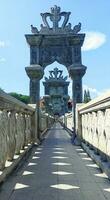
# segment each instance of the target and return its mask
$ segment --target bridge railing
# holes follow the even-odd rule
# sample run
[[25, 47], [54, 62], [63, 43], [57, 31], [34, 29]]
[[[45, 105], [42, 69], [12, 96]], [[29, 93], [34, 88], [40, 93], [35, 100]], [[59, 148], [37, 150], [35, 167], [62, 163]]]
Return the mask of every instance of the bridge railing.
[[32, 118], [34, 113], [34, 109], [28, 106], [16, 99], [7, 94], [1, 90], [0, 93], [0, 170], [3, 170], [5, 167], [6, 160], [11, 161], [13, 160], [15, 154], [20, 154], [20, 150], [25, 148], [28, 144], [33, 142], [32, 120]]
[[76, 130], [77, 134], [81, 141], [85, 143], [90, 149], [94, 150], [94, 153], [100, 155], [101, 159], [101, 160], [110, 162], [110, 92], [109, 92], [97, 98], [84, 105], [77, 105], [76, 120]]
[[[36, 117], [36, 110], [35, 106], [31, 105], [30, 106], [25, 104], [11, 96], [0, 90], [0, 171], [2, 171], [5, 169], [7, 161], [12, 162], [13, 162], [17, 154], [19, 157], [21, 152], [28, 148], [28, 150], [33, 143], [39, 142], [38, 137], [38, 135], [41, 133], [50, 126], [53, 122], [54, 121], [52, 117], [43, 113], [40, 114], [39, 124], [40, 124], [39, 129], [38, 131], [38, 127]], [[39, 134], [38, 133], [39, 130]]]

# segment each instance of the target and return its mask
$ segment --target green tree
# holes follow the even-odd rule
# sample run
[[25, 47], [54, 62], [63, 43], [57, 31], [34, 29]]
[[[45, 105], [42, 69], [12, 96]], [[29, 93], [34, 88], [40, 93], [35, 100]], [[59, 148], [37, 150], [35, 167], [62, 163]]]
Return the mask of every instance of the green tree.
[[88, 90], [84, 90], [84, 103], [86, 103], [90, 101], [91, 99], [90, 95], [90, 91]]
[[26, 95], [19, 94], [14, 92], [12, 92], [8, 94], [19, 100], [26, 104], [28, 104], [30, 100], [30, 97]]

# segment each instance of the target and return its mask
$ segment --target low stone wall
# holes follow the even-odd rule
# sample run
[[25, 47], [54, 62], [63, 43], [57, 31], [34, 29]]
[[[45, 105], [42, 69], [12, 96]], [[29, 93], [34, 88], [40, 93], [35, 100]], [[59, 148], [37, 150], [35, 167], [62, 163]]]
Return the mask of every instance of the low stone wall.
[[70, 114], [66, 114], [66, 124], [67, 128], [71, 130], [72, 132], [73, 130], [73, 125], [74, 127], [73, 122], [73, 117], [72, 113], [68, 113]]
[[66, 114], [64, 115], [66, 116], [61, 116], [59, 120], [62, 125], [66, 127], [70, 130], [72, 131], [73, 129], [73, 125], [74, 127], [73, 122], [73, 117], [72, 113], [68, 113]]
[[110, 92], [109, 92], [97, 98], [84, 105], [77, 105], [76, 120], [76, 129], [78, 136], [83, 143], [89, 148], [94, 151], [95, 154], [99, 155], [102, 161], [107, 162], [110, 164]]
[[51, 127], [51, 126], [54, 122], [54, 118], [51, 116], [49, 114], [40, 112], [40, 131], [41, 133], [46, 130], [46, 129]]
[[34, 113], [34, 109], [28, 106], [12, 97], [6, 94], [5, 92], [1, 91], [0, 92], [0, 170], [3, 170], [5, 167], [6, 161], [11, 161], [13, 160], [15, 155], [19, 155], [21, 150], [22, 150], [29, 144], [33, 143], [33, 138], [34, 140], [33, 134], [34, 134], [32, 130], [32, 118]]
[[[1, 90], [0, 91], [0, 183], [4, 180], [27, 154], [34, 144], [39, 144], [38, 135], [38, 131], [36, 110], [36, 106], [32, 104], [28, 105], [27, 105], [16, 99], [7, 94]], [[43, 137], [43, 133], [53, 124], [54, 120], [52, 117], [47, 114], [43, 113], [40, 113], [39, 120], [39, 134], [42, 138]]]

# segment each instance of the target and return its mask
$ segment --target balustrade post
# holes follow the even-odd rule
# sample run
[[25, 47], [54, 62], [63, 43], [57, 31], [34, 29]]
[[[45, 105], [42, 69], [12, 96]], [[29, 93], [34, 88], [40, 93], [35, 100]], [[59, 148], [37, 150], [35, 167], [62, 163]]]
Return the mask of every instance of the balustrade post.
[[8, 131], [8, 125], [9, 127], [8, 120], [8, 115], [7, 111], [3, 110], [4, 111], [0, 111], [0, 170], [3, 170], [5, 168], [5, 164], [7, 157], [7, 151], [8, 151], [7, 147]]
[[8, 138], [7, 146], [8, 148], [7, 156], [7, 160], [12, 161], [14, 157], [15, 153], [16, 145], [16, 112], [14, 111], [10, 111], [9, 114], [9, 121], [8, 119], [9, 123]]

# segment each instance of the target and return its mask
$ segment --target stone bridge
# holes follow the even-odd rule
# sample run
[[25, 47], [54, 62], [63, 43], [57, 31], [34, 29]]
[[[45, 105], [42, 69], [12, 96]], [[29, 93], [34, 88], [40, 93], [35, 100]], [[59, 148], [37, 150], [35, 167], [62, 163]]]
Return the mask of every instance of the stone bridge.
[[[84, 105], [77, 104], [76, 109], [76, 135], [73, 142], [71, 144], [71, 139], [74, 134], [71, 130], [73, 126], [72, 119], [72, 114], [65, 115], [65, 120], [61, 118], [59, 122], [55, 122], [53, 117], [41, 112], [39, 122], [39, 134], [36, 122], [36, 110], [35, 105], [28, 106], [11, 97], [4, 92], [0, 91], [0, 200], [35, 200], [52, 199], [59, 200], [64, 199], [95, 200], [102, 199], [100, 200], [110, 199], [110, 149], [109, 143], [110, 139], [110, 92]], [[63, 127], [65, 121], [65, 128]]]
[[[61, 12], [59, 7], [55, 6], [51, 9], [51, 13], [41, 13], [44, 25], [41, 24], [41, 30], [39, 30], [31, 24], [32, 34], [26, 34], [26, 39], [30, 47], [30, 66], [26, 67], [26, 72], [30, 79], [30, 93], [31, 101], [29, 105], [27, 105], [5, 93], [4, 91], [0, 90], [0, 200], [69, 200], [110, 200], [110, 93], [107, 93], [102, 96], [95, 99], [86, 104], [82, 104], [82, 78], [86, 71], [86, 67], [82, 65], [81, 54], [81, 47], [84, 40], [85, 34], [79, 34], [81, 27], [81, 23], [80, 23], [72, 28], [70, 23], [68, 23], [70, 12]], [[56, 118], [48, 113], [41, 111], [39, 106], [40, 92], [40, 80], [43, 76], [44, 70], [45, 67], [57, 60], [60, 64], [64, 64], [67, 68], [68, 72], [72, 79], [73, 105], [73, 112], [68, 114], [64, 113], [60, 118]], [[50, 27], [47, 18], [49, 17], [54, 27]], [[64, 20], [60, 28], [59, 26], [59, 22], [63, 16]]]

